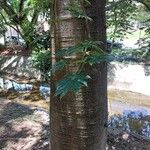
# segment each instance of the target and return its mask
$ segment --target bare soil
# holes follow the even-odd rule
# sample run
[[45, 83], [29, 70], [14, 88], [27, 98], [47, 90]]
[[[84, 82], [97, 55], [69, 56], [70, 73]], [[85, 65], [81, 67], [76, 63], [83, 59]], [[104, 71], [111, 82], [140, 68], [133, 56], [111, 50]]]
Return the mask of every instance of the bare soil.
[[0, 150], [48, 150], [49, 145], [48, 134], [48, 117], [46, 121], [45, 118], [45, 113], [47, 114], [49, 113], [45, 112], [42, 108], [42, 111], [37, 111], [37, 107], [31, 107], [17, 103], [4, 99], [0, 99]]

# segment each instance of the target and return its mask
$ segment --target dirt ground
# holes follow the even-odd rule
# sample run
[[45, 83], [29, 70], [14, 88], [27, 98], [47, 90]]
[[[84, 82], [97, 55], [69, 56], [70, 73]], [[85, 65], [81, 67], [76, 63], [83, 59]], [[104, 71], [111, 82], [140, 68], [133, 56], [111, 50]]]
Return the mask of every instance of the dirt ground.
[[[48, 150], [49, 148], [49, 138], [48, 140], [49, 134], [49, 119], [48, 112], [45, 110], [41, 108], [35, 107], [30, 107], [26, 105], [21, 104], [6, 99], [0, 98], [0, 150]], [[134, 134], [128, 134], [127, 132], [123, 132], [116, 129], [108, 128], [108, 139], [107, 144], [108, 142], [107, 150], [150, 150], [150, 140], [144, 138]]]
[[150, 140], [143, 137], [139, 135], [133, 133], [129, 133], [120, 131], [117, 129], [108, 128], [108, 136], [107, 140], [108, 148], [107, 150], [150, 150]]
[[48, 134], [48, 116], [46, 115], [49, 113], [42, 109], [42, 110], [32, 107], [32, 108], [27, 106], [4, 99], [0, 99], [0, 150], [48, 150], [49, 145]]

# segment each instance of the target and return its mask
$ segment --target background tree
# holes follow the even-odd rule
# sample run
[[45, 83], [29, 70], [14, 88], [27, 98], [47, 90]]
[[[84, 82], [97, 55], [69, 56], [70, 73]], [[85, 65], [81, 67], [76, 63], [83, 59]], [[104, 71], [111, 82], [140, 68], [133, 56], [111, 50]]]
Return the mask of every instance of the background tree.
[[113, 44], [115, 40], [116, 41], [124, 41], [124, 39], [127, 39], [133, 35], [133, 38], [137, 37], [137, 41], [136, 45], [138, 45], [138, 49], [132, 48], [128, 49], [127, 47], [123, 50], [119, 48], [120, 49], [112, 49], [112, 53], [116, 55], [122, 55], [123, 57], [142, 58], [147, 59], [149, 56], [149, 45], [150, 41], [149, 26], [150, 19], [149, 12], [149, 8], [150, 4], [149, 1], [143, 0], [137, 0], [133, 1], [129, 0], [125, 1], [121, 0], [108, 0], [107, 3], [107, 32], [108, 40], [109, 38]]
[[[149, 10], [150, 6], [150, 4], [148, 1], [146, 4], [146, 8], [144, 3], [144, 5], [140, 5], [139, 4], [138, 11], [141, 12], [139, 15], [138, 14], [136, 20], [138, 21], [140, 25], [140, 29], [145, 31], [145, 33], [144, 37], [141, 37], [138, 42], [139, 45], [143, 52], [141, 55], [141, 57], [145, 59], [149, 59], [150, 57], [150, 8]], [[143, 2], [141, 3], [143, 4]]]
[[32, 49], [32, 47], [36, 44], [35, 39], [37, 40], [38, 38], [37, 30], [38, 22], [39, 17], [44, 18], [46, 18], [49, 12], [49, 3], [51, 3], [47, 0], [42, 1], [42, 4], [40, 0], [19, 0], [21, 1], [15, 0], [0, 0], [1, 5], [0, 6], [1, 9], [0, 14], [2, 18], [6, 25], [11, 27], [17, 31], [25, 41], [27, 45], [27, 48]]
[[126, 34], [131, 33], [133, 29], [133, 26], [135, 21], [135, 17], [137, 12], [136, 11], [136, 5], [134, 1], [126, 0], [128, 1], [120, 0], [114, 0], [112, 1], [108, 1], [107, 4], [107, 18], [108, 38], [113, 42], [115, 42], [117, 40], [123, 40], [126, 36]]

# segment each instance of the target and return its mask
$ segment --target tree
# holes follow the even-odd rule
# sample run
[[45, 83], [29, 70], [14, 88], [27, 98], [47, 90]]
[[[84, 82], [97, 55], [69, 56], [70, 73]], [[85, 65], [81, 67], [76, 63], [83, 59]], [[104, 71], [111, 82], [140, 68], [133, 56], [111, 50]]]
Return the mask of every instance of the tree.
[[19, 0], [21, 1], [15, 0], [0, 0], [1, 5], [0, 6], [1, 10], [0, 11], [0, 15], [3, 20], [7, 26], [9, 26], [16, 30], [26, 42], [27, 46], [27, 48], [32, 50], [32, 47], [36, 44], [35, 42], [36, 40], [34, 39], [38, 39], [37, 29], [38, 21], [39, 16], [43, 16], [43, 18], [48, 14], [49, 10], [48, 11], [50, 2], [47, 0], [42, 1], [42, 4], [40, 0]]
[[[79, 43], [81, 43], [88, 39], [93, 41], [98, 44], [103, 51], [105, 51], [106, 39], [105, 8], [106, 0], [92, 0], [87, 2], [92, 4], [86, 4], [82, 1], [75, 0], [70, 2], [66, 0], [54, 0], [52, 18], [54, 23], [53, 26], [52, 47], [52, 62], [53, 66], [52, 70], [55, 70], [54, 65], [58, 62], [60, 68], [60, 62], [70, 60], [70, 62], [74, 62], [74, 60], [79, 60], [75, 63], [71, 63], [63, 68], [62, 70], [59, 70], [52, 74], [51, 79], [51, 87], [50, 110], [50, 135], [51, 149], [54, 150], [72, 150], [72, 149], [76, 150], [80, 149], [91, 150], [104, 150], [106, 147], [106, 134], [107, 112], [107, 63], [105, 62], [98, 63], [91, 65], [87, 64], [83, 66], [79, 66], [77, 62], [81, 62], [82, 61], [80, 52], [68, 57], [63, 57], [56, 54], [69, 47], [68, 55], [75, 50], [75, 46], [78, 45], [77, 51], [81, 48]], [[78, 92], [76, 90], [78, 90], [78, 86], [85, 84], [86, 77], [80, 74], [75, 74], [72, 76], [70, 74], [66, 76], [66, 74], [78, 71], [82, 69], [92, 78], [88, 80], [87, 87], [82, 86]], [[92, 53], [94, 51], [93, 47], [86, 52]], [[65, 92], [66, 89], [64, 87], [70, 88], [70, 92]], [[60, 96], [60, 92], [56, 90], [64, 92], [62, 97]], [[63, 79], [65, 75], [66, 79]], [[90, 22], [87, 20], [92, 20]], [[74, 90], [77, 92], [72, 91]]]
[[[107, 3], [107, 21], [108, 35], [108, 39], [109, 37], [112, 41], [119, 40], [123, 40], [127, 33], [132, 33], [133, 31], [133, 26], [135, 23], [135, 21], [140, 21], [136, 18], [139, 18], [142, 14], [144, 9], [146, 8], [147, 11], [150, 10], [150, 2], [146, 0], [133, 0], [135, 1], [129, 0], [125, 0], [127, 1], [121, 0], [108, 0]], [[146, 15], [141, 17], [143, 18], [141, 19], [148, 18], [148, 14], [144, 14]], [[141, 7], [144, 6], [144, 8], [143, 10], [139, 10], [139, 7]], [[139, 11], [141, 12], [139, 15]]]
[[132, 30], [133, 32], [133, 26], [135, 21], [136, 11], [137, 10], [136, 5], [134, 1], [126, 0], [128, 1], [120, 0], [115, 0], [111, 1], [108, 1], [107, 4], [107, 8], [110, 8], [108, 9], [107, 10], [107, 16], [108, 38], [109, 38], [113, 41], [111, 42], [115, 42], [115, 40], [123, 40], [127, 33], [131, 33]]
[[[121, 49], [113, 49], [112, 53], [116, 55], [131, 56], [135, 58], [141, 58], [147, 60], [145, 59], [149, 58], [150, 51], [149, 47], [150, 43], [150, 27], [149, 29], [150, 19], [149, 13], [150, 7], [150, 1], [144, 0], [133, 0], [135, 1], [127, 0], [128, 1], [120, 0], [108, 0], [106, 8], [107, 8], [107, 37], [112, 40], [112, 44], [115, 40], [123, 40], [124, 38], [128, 38], [127, 33], [129, 33], [132, 35], [133, 32], [139, 30], [139, 40], [137, 40], [137, 44], [139, 45], [139, 48], [136, 50], [131, 49], [126, 51], [122, 51]], [[138, 28], [134, 29], [136, 24]], [[141, 33], [145, 33], [145, 35], [142, 35], [141, 37]], [[140, 15], [139, 13], [140, 11]]]
[[148, 0], [134, 0], [142, 4], [146, 7], [146, 9], [150, 11], [150, 1]]
[[140, 5], [139, 8], [138, 8], [141, 13], [136, 17], [138, 18], [136, 18], [141, 25], [141, 30], [144, 29], [145, 33], [144, 37], [140, 38], [138, 42], [139, 45], [142, 50], [142, 52], [141, 57], [145, 59], [150, 59], [150, 14], [149, 16], [150, 10], [150, 2], [148, 1], [141, 1], [141, 4], [144, 4], [142, 5]]

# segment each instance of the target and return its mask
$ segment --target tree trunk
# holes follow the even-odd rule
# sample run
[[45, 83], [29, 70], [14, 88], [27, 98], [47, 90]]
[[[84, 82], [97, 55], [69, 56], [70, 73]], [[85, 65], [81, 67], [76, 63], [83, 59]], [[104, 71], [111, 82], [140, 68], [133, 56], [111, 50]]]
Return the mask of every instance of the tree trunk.
[[[56, 81], [62, 78], [63, 75], [73, 69], [77, 69], [77, 66], [71, 67], [67, 70], [60, 71], [56, 74], [51, 76], [51, 88], [50, 111], [50, 149], [53, 150], [106, 150], [106, 129], [105, 125], [107, 121], [107, 65], [104, 61], [103, 63], [92, 66], [86, 66], [86, 71], [90, 74], [92, 78], [88, 84], [88, 88], [82, 88], [80, 92], [76, 93], [71, 93], [67, 94], [64, 98], [60, 100], [60, 98], [55, 96], [55, 89]], [[84, 20], [73, 17], [69, 12], [64, 9], [69, 3], [69, 0], [55, 0], [54, 7], [54, 15], [55, 23], [53, 27], [53, 31], [52, 46], [53, 54], [61, 48], [73, 46], [83, 41], [88, 38], [86, 34], [86, 24]], [[91, 0], [92, 5], [86, 9], [87, 13], [93, 20], [93, 22], [89, 23], [90, 35], [90, 39], [96, 41], [101, 41], [104, 43], [100, 46], [105, 50], [106, 37], [105, 14], [105, 1]], [[53, 63], [58, 60], [52, 55], [52, 59]]]
[[[88, 84], [89, 90], [90, 91], [86, 93], [86, 97], [90, 97], [85, 101], [89, 100], [89, 108], [87, 109], [90, 109], [93, 103], [94, 104], [95, 102], [95, 107], [93, 104], [93, 108], [92, 108], [97, 119], [97, 123], [96, 121], [95, 126], [98, 130], [97, 131], [97, 138], [99, 142], [98, 143], [95, 147], [96, 150], [104, 150], [106, 149], [106, 145], [107, 139], [106, 132], [108, 119], [108, 115], [107, 96], [107, 63], [105, 62], [101, 62], [100, 64], [96, 64], [91, 67], [92, 66], [87, 66], [86, 71], [89, 72], [89, 73], [92, 78]], [[107, 51], [106, 46], [107, 48], [106, 41], [106, 16], [105, 12], [106, 0], [90, 0], [91, 5], [88, 7], [86, 7], [86, 14], [93, 20], [88, 23], [89, 34], [90, 36], [90, 40], [98, 42], [100, 47], [103, 51]], [[95, 150], [93, 149], [91, 148], [91, 150]]]

